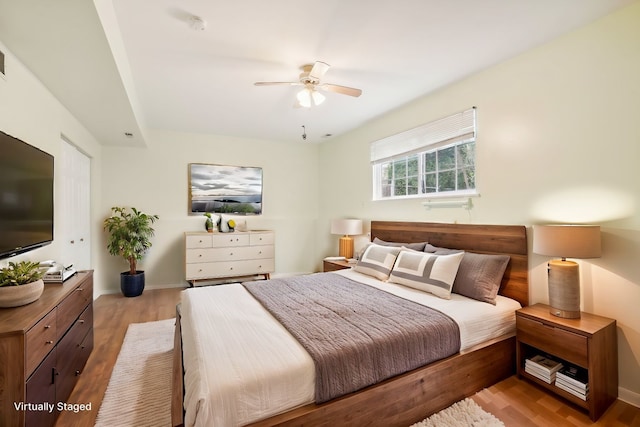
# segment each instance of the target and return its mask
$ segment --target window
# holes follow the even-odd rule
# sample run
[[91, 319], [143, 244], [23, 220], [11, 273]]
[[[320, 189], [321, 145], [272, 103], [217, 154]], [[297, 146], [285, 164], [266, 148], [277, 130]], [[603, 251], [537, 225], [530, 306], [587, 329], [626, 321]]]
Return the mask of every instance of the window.
[[476, 185], [475, 174], [475, 157], [476, 131], [475, 108], [444, 118], [375, 142], [371, 144], [371, 158], [373, 169], [373, 190], [374, 200], [440, 195], [460, 195], [475, 194]]

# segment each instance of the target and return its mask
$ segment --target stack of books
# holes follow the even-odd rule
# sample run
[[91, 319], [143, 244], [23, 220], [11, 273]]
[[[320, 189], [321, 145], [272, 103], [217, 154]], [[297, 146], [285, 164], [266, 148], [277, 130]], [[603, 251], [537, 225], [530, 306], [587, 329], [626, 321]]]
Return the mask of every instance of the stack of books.
[[574, 366], [569, 365], [569, 366], [563, 368], [557, 372], [556, 377], [555, 385], [559, 388], [581, 399], [586, 401], [589, 392], [588, 385], [588, 374], [587, 370]]
[[525, 360], [525, 372], [547, 383], [553, 384], [556, 379], [556, 373], [562, 368], [562, 364], [549, 358], [539, 355], [533, 357]]

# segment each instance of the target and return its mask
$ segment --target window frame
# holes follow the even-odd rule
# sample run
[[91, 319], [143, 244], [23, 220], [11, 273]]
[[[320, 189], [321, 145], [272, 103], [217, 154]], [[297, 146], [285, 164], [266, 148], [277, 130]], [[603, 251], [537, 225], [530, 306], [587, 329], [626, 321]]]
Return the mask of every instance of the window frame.
[[[474, 108], [467, 110], [372, 143], [371, 147], [373, 190], [373, 201], [384, 200], [478, 196], [477, 168], [476, 112]], [[417, 191], [409, 191], [410, 187], [404, 184], [405, 191], [401, 194], [395, 194], [396, 184], [408, 178], [415, 178], [415, 175], [409, 175], [407, 162], [417, 157]], [[438, 160], [439, 153], [454, 148], [453, 167], [443, 170]], [[444, 172], [453, 171], [454, 190], [438, 190], [439, 180]], [[460, 172], [472, 168], [473, 180], [473, 188], [461, 188], [459, 182]], [[460, 158], [458, 147], [472, 144], [473, 159], [470, 163]], [[436, 191], [428, 192], [426, 178], [428, 174], [434, 174], [436, 178]], [[426, 156], [435, 153], [435, 170], [425, 170]], [[395, 166], [405, 162], [404, 177], [395, 177]], [[390, 171], [392, 176], [385, 177]]]

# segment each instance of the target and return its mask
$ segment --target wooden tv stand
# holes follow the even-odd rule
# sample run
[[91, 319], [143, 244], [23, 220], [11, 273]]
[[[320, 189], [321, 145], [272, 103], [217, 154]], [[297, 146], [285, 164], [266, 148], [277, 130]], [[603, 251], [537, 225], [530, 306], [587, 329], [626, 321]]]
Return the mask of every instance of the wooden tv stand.
[[[82, 271], [60, 284], [46, 284], [43, 294], [37, 301], [20, 307], [0, 309], [0, 405], [2, 417], [1, 425], [42, 427], [53, 425], [61, 407], [69, 396], [77, 381], [93, 348], [93, 271]], [[50, 413], [43, 404], [54, 405]]]

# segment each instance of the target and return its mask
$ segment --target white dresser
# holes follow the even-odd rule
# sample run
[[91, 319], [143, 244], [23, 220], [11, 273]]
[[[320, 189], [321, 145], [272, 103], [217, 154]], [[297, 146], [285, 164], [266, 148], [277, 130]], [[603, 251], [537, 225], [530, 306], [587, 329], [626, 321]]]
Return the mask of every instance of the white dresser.
[[237, 231], [226, 233], [216, 232], [212, 233], [200, 232], [185, 232], [185, 262], [186, 280], [195, 286], [205, 281], [238, 277], [262, 275], [268, 279], [275, 268], [275, 235], [273, 231], [265, 230], [255, 230], [251, 231]]

